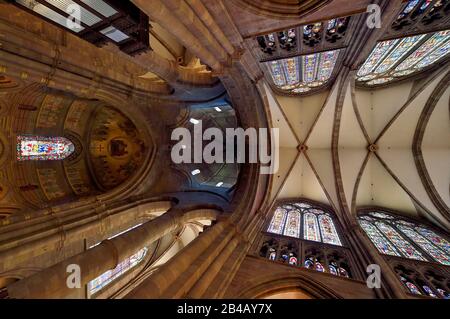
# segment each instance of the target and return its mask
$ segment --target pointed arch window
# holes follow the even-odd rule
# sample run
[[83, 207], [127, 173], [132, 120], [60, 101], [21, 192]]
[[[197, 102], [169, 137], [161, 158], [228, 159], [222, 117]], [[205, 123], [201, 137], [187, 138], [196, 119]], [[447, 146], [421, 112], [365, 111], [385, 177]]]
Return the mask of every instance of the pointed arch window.
[[[371, 86], [387, 83], [422, 71], [447, 57], [450, 52], [450, 29], [444, 31], [408, 37], [400, 39], [396, 39], [379, 42], [359, 70], [357, 74], [357, 81], [361, 84]], [[409, 10], [408, 7], [404, 10]]]
[[318, 217], [321, 231], [322, 235], [322, 241], [325, 243], [336, 245], [340, 246], [341, 244], [338, 234], [333, 221], [331, 217], [328, 215], [324, 214], [320, 214]]
[[308, 212], [304, 214], [304, 239], [312, 241], [320, 242], [322, 240], [321, 239], [318, 222], [317, 223], [317, 218], [315, 214]]
[[339, 237], [335, 223], [330, 213], [315, 205], [307, 203], [299, 202], [280, 206], [276, 209], [266, 232], [311, 241], [324, 243], [338, 246], [342, 246], [342, 243]]
[[278, 89], [291, 93], [303, 93], [324, 85], [330, 80], [338, 60], [340, 54], [340, 50], [334, 50], [325, 52], [267, 62], [264, 63], [270, 72], [273, 82]]
[[391, 214], [384, 212], [377, 211], [370, 212], [359, 217], [359, 222], [361, 226], [380, 253], [388, 255], [402, 257], [416, 260], [437, 262], [444, 265], [450, 265], [450, 244], [448, 240], [434, 231], [423, 225], [403, 219]]
[[62, 137], [29, 136], [19, 135], [17, 138], [17, 161], [42, 161], [63, 160], [70, 156], [75, 150], [74, 144], [66, 138]]
[[301, 215], [299, 211], [294, 209], [290, 210], [287, 214], [287, 218], [285, 226], [284, 234], [285, 236], [299, 238], [300, 236], [300, 227]]
[[284, 227], [287, 215], [286, 210], [282, 208], [278, 208], [275, 212], [271, 222], [268, 229], [268, 232], [281, 235], [283, 234]]

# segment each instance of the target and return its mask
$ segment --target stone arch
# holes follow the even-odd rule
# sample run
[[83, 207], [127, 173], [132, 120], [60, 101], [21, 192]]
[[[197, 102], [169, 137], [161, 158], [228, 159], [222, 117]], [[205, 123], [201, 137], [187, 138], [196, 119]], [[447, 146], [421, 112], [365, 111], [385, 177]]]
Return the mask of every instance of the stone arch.
[[329, 0], [322, 1], [322, 0], [297, 1], [283, 0], [270, 0], [266, 1], [260, 0], [233, 0], [233, 3], [256, 14], [272, 18], [280, 19], [299, 18], [312, 13], [320, 9], [329, 4]]
[[342, 299], [343, 297], [336, 291], [312, 279], [301, 274], [293, 274], [287, 275], [281, 272], [281, 273], [267, 275], [266, 274], [250, 280], [251, 286], [243, 290], [238, 296], [238, 298], [247, 299], [263, 298], [272, 294], [289, 291], [300, 290], [312, 298], [317, 299]]
[[129, 101], [119, 96], [99, 89], [92, 97], [121, 111], [125, 116], [131, 120], [144, 139], [144, 143], [148, 146], [149, 151], [146, 155], [141, 166], [127, 181], [107, 192], [98, 196], [99, 199], [104, 200], [115, 198], [122, 198], [129, 194], [139, 186], [144, 180], [148, 179], [150, 171], [155, 161], [156, 153], [154, 135], [150, 130], [148, 125], [145, 120], [146, 118], [142, 111], [137, 108], [124, 108], [123, 105], [131, 104]]

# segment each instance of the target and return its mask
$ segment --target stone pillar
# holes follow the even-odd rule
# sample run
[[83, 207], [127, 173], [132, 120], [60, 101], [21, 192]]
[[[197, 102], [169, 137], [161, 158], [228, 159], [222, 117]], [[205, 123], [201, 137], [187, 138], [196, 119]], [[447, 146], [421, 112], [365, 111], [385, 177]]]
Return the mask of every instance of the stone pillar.
[[220, 221], [202, 234], [178, 254], [161, 267], [125, 297], [135, 299], [178, 298], [220, 298], [225, 292], [243, 260], [248, 252], [251, 242], [247, 236], [256, 225], [260, 225], [261, 216], [256, 216], [251, 220], [249, 229], [240, 230], [237, 223], [230, 216]]
[[126, 296], [126, 298], [137, 299], [176, 298], [183, 298], [187, 293], [199, 280], [210, 266], [218, 257], [222, 250], [226, 248], [228, 244], [232, 239], [235, 233], [234, 227], [230, 225], [229, 220], [223, 220], [207, 230], [198, 237], [173, 258], [161, 267], [134, 290]]
[[[174, 207], [165, 214], [113, 239], [104, 241], [91, 249], [79, 254], [31, 276], [8, 286], [7, 288], [9, 296], [16, 299], [25, 298], [29, 299], [40, 298], [49, 299], [54, 298], [81, 297], [80, 290], [83, 291], [86, 284], [105, 272], [113, 269], [123, 260], [134, 254], [144, 247], [149, 245], [174, 230], [186, 223], [195, 220], [210, 219], [214, 219], [218, 216], [218, 211], [210, 209], [201, 209], [188, 211], [184, 210], [180, 207]], [[81, 289], [70, 289], [67, 285], [67, 279], [70, 274], [67, 271], [69, 265], [78, 265], [81, 270]]]
[[[160, 0], [154, 0], [150, 1], [146, 0], [132, 0], [133, 3], [149, 16], [151, 20], [158, 23], [169, 31], [180, 40], [182, 44], [208, 65], [214, 70], [218, 71], [221, 70], [221, 62], [198, 40], [194, 34], [192, 34], [173, 12]], [[195, 19], [197, 17], [190, 17]]]
[[380, 254], [369, 240], [364, 234], [359, 224], [355, 224], [347, 234], [353, 253], [358, 262], [365, 270], [369, 264], [376, 264], [380, 266], [381, 270], [381, 289], [376, 289], [375, 292], [379, 298], [400, 299], [404, 299], [408, 298], [400, 282], [395, 273], [385, 259]]

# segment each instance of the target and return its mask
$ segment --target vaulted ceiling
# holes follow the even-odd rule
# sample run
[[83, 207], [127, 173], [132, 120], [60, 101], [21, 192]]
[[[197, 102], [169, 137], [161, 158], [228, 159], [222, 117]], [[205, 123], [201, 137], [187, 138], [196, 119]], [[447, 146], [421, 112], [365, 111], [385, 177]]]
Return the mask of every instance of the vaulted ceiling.
[[[426, 219], [448, 229], [450, 200], [449, 189], [450, 172], [449, 107], [450, 89], [448, 85], [450, 67], [443, 68], [423, 79], [409, 81], [377, 89], [360, 89], [355, 86], [355, 76], [352, 72], [347, 79], [341, 76], [330, 91], [307, 97], [288, 97], [275, 95], [269, 87], [265, 87], [273, 125], [280, 129], [280, 169], [274, 180], [271, 191], [271, 200], [303, 197], [330, 204], [337, 212], [341, 211], [342, 200], [354, 215], [357, 209], [366, 206], [379, 206], [398, 211], [408, 216]], [[433, 201], [433, 197], [440, 198], [441, 207]], [[418, 162], [418, 152], [422, 153], [422, 161]], [[421, 131], [424, 138], [418, 140]], [[339, 194], [339, 189], [343, 189], [343, 194]], [[428, 121], [422, 119], [427, 116]]]

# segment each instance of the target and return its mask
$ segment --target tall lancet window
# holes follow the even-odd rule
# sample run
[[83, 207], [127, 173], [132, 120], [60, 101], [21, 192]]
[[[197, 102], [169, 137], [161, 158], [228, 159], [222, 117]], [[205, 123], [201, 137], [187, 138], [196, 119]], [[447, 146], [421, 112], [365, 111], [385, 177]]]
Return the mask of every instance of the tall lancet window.
[[66, 138], [62, 137], [27, 136], [19, 135], [17, 138], [17, 161], [46, 161], [63, 160], [70, 156], [75, 150], [74, 144]]
[[279, 235], [311, 241], [324, 243], [338, 246], [342, 246], [342, 243], [337, 231], [334, 221], [330, 213], [319, 207], [312, 204], [298, 202], [300, 203], [295, 203], [282, 205], [276, 210], [268, 227], [267, 232]]
[[416, 260], [436, 262], [445, 265], [450, 265], [450, 243], [447, 239], [428, 227], [384, 212], [377, 211], [367, 213], [359, 217], [360, 224], [372, 242], [382, 254], [406, 258]]

